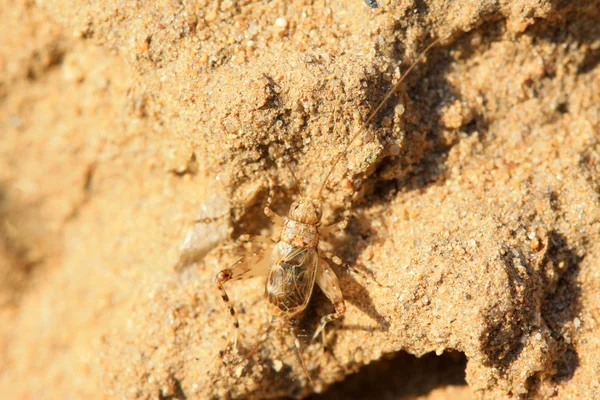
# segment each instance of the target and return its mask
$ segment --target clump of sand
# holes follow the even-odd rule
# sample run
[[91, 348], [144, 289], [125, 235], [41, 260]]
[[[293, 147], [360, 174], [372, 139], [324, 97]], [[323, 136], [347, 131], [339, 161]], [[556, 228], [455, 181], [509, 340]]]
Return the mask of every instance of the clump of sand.
[[[600, 55], [600, 3], [562, 5], [557, 2], [382, 1], [373, 11], [361, 1], [200, 1], [191, 3], [67, 4], [51, 1], [28, 3], [3, 0], [0, 15], [0, 387], [6, 396], [21, 398], [236, 398], [299, 397], [326, 390], [329, 397], [380, 393], [391, 398], [599, 398], [600, 247]], [[331, 241], [329, 248], [368, 277], [337, 270], [349, 310], [328, 332], [329, 352], [305, 339], [304, 357], [316, 384], [310, 386], [289, 337], [273, 334], [259, 344], [269, 320], [260, 279], [230, 285], [231, 298], [241, 314], [240, 353], [231, 350], [232, 324], [211, 279], [238, 254], [220, 247], [242, 234], [275, 235], [261, 210], [271, 180], [276, 184], [274, 206], [282, 215], [299, 190], [284, 163], [299, 177], [307, 194], [315, 192], [339, 152], [354, 134], [359, 134], [334, 171], [325, 191], [324, 223], [336, 221], [348, 205], [353, 215], [349, 228]], [[425, 46], [443, 36], [371, 124], [365, 119]], [[333, 310], [324, 295], [316, 290], [302, 325], [308, 340], [321, 316]], [[217, 217], [207, 225], [194, 223], [196, 218]]]

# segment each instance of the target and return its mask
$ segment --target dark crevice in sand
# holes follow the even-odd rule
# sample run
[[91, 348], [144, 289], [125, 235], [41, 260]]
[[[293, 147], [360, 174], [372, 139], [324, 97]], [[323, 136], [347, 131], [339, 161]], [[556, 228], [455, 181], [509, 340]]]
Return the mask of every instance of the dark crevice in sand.
[[[15, 203], [10, 201], [9, 195], [0, 183], [0, 254], [5, 260], [0, 265], [0, 307], [18, 304], [26, 289], [27, 284], [35, 270], [43, 261], [43, 257], [28, 239], [23, 227], [28, 226], [33, 222], [24, 220], [31, 218], [31, 215], [24, 215]], [[41, 222], [38, 222], [40, 230], [44, 229]]]
[[464, 353], [453, 351], [438, 356], [433, 353], [429, 353], [419, 358], [405, 352], [400, 352], [386, 356], [363, 367], [357, 373], [348, 376], [344, 381], [334, 384], [323, 393], [309, 396], [309, 400], [362, 399], [405, 399], [428, 394], [434, 390], [450, 386], [465, 386], [465, 370], [467, 361]]
[[[0, 184], [9, 197], [0, 201], [0, 272], [18, 273], [28, 261], [43, 260], [21, 287], [0, 279], [0, 296], [24, 293], [18, 307], [0, 308], [7, 339], [0, 335], [1, 387], [10, 398], [64, 397], [67, 392], [78, 398], [261, 398], [304, 395], [342, 380], [317, 398], [486, 398], [598, 398], [598, 274], [598, 168], [599, 4], [547, 0], [505, 1], [381, 1], [377, 11], [358, 0], [344, 2], [295, 0], [139, 3], [117, 7], [108, 3], [27, 5], [8, 0], [0, 16], [0, 30], [7, 46], [0, 46]], [[308, 344], [320, 318], [334, 307], [317, 289], [302, 324], [302, 350], [316, 387], [310, 386], [288, 336], [273, 334], [245, 361], [267, 326], [261, 282], [232, 284], [230, 296], [241, 318], [240, 354], [219, 355], [220, 350], [231, 349], [232, 323], [212, 282], [219, 267], [234, 262], [238, 252], [216, 249], [207, 261], [175, 277], [169, 263], [183, 226], [192, 225], [200, 203], [215, 219], [190, 237], [194, 256], [203, 255], [219, 243], [242, 234], [277, 234], [263, 212], [269, 174], [275, 180], [274, 210], [285, 215], [297, 193], [283, 159], [306, 185], [317, 189], [337, 154], [343, 154], [324, 192], [324, 224], [339, 220], [354, 188], [361, 192], [352, 202], [350, 226], [332, 240], [331, 250], [370, 279], [334, 267], [350, 312], [327, 328], [328, 352], [323, 353], [320, 341]], [[364, 123], [400, 75], [429, 43], [444, 34], [451, 34], [432, 48], [369, 125]], [[469, 356], [465, 386], [466, 357], [458, 352], [437, 357], [427, 352], [459, 349]], [[81, 170], [97, 154], [106, 168]], [[419, 359], [402, 352], [381, 356], [399, 348], [426, 355]], [[380, 278], [391, 290], [377, 288], [370, 278]], [[46, 264], [54, 268], [49, 280], [43, 275]], [[345, 149], [354, 132], [358, 141]]]
[[561, 271], [557, 283], [547, 292], [542, 305], [542, 316], [546, 324], [551, 330], [551, 334], [555, 341], [555, 358], [554, 365], [556, 369], [553, 379], [558, 382], [562, 382], [570, 380], [579, 364], [579, 356], [571, 338], [572, 334], [571, 330], [575, 320], [582, 312], [581, 297], [581, 289], [578, 278], [584, 257], [577, 254], [573, 247], [569, 246], [566, 237], [556, 232], [552, 232], [549, 236], [545, 262], [558, 266], [558, 271]]
[[585, 74], [590, 72], [595, 69], [600, 62], [600, 48], [593, 48], [588, 50], [588, 52], [583, 60], [579, 66], [578, 71], [579, 74]]

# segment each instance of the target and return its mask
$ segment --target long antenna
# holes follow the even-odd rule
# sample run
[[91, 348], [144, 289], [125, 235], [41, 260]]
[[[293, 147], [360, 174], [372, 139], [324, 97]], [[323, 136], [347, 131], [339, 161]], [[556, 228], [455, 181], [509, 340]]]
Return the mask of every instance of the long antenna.
[[297, 186], [301, 194], [303, 190], [303, 189], [299, 181], [295, 175], [291, 167], [286, 161], [284, 158], [283, 162], [285, 166], [288, 170], [292, 177], [294, 182]]
[[[397, 83], [387, 93], [377, 107], [371, 112], [364, 125], [368, 125], [374, 118], [399, 87], [402, 82], [413, 69], [425, 54], [434, 46], [443, 39], [450, 37], [447, 34], [446, 36], [440, 37], [433, 41], [426, 49], [422, 51], [412, 64], [401, 77]], [[320, 198], [322, 191], [326, 185], [329, 178], [343, 154], [345, 154], [350, 146], [358, 136], [361, 131], [357, 131], [348, 143], [343, 151], [341, 151], [335, 159], [320, 188], [317, 196]]]

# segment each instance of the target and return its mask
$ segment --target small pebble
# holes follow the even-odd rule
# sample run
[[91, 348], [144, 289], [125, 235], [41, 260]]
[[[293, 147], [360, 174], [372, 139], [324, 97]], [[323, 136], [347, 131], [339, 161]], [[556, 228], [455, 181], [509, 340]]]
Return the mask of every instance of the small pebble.
[[540, 246], [540, 242], [538, 238], [536, 237], [534, 237], [530, 242], [530, 246], [532, 250], [538, 250]]
[[283, 366], [283, 364], [281, 360], [274, 360], [273, 363], [273, 368], [276, 372], [280, 372]]
[[286, 28], [287, 26], [287, 20], [283, 17], [278, 17], [275, 21], [275, 25], [278, 27], [282, 28]]
[[394, 111], [397, 116], [400, 116], [404, 114], [405, 110], [405, 108], [403, 104], [399, 104], [395, 106]]
[[244, 365], [237, 367], [234, 373], [237, 378], [240, 378], [242, 376], [244, 368]]

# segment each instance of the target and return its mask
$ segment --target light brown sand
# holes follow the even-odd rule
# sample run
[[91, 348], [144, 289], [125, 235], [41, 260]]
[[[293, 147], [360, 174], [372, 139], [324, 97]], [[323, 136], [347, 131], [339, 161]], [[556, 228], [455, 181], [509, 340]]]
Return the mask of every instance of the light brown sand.
[[[322, 398], [500, 399], [517, 398], [600, 399], [600, 180], [600, 3], [544, 1], [384, 1], [374, 12], [360, 0], [311, 0], [159, 2], [117, 3], [0, 0], [0, 392], [9, 399], [80, 398], [232, 398], [299, 397], [325, 391]], [[282, 214], [297, 192], [284, 159], [313, 194], [335, 157], [355, 132], [361, 134], [334, 172], [326, 190], [325, 224], [340, 217], [356, 186], [350, 226], [330, 246], [346, 262], [367, 273], [368, 279], [338, 270], [349, 312], [327, 332], [331, 352], [324, 353], [320, 342], [305, 343], [304, 355], [316, 385], [308, 385], [289, 337], [273, 335], [242, 363], [268, 324], [261, 279], [230, 285], [230, 296], [241, 313], [241, 355], [230, 354], [231, 323], [212, 280], [219, 268], [235, 257], [217, 246], [242, 233], [271, 233], [261, 210], [270, 176], [277, 182], [275, 209]], [[420, 51], [435, 38], [449, 35], [425, 57], [376, 119], [367, 126], [366, 117]], [[317, 289], [302, 325], [308, 336], [332, 306]], [[207, 226], [192, 223], [197, 216], [226, 216]], [[180, 247], [190, 228], [192, 233], [182, 253]]]

